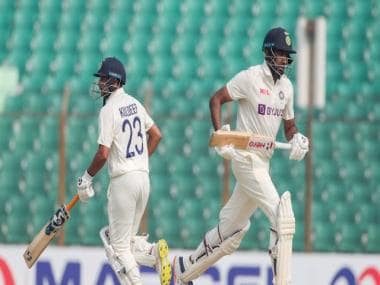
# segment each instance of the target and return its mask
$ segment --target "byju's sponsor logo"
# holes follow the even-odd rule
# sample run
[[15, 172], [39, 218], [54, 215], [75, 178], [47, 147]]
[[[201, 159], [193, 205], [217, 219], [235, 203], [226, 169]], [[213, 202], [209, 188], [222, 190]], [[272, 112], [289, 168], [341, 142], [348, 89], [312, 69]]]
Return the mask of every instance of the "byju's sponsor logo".
[[262, 115], [265, 115], [266, 107], [266, 105], [264, 104], [258, 104], [258, 113]]
[[283, 115], [283, 109], [281, 109], [273, 107], [267, 106], [264, 104], [258, 104], [258, 114], [263, 115], [267, 115], [271, 116], [282, 117]]

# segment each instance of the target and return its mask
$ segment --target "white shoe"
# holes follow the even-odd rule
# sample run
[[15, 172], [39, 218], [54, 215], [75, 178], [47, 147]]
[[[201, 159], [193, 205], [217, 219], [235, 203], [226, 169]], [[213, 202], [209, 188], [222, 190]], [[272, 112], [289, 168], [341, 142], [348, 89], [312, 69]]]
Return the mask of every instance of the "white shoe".
[[157, 262], [156, 265], [156, 269], [159, 274], [161, 285], [169, 285], [171, 280], [171, 266], [169, 261], [168, 258], [169, 249], [166, 240], [162, 239], [160, 240], [159, 240], [155, 246], [155, 250], [154, 251], [156, 258]]
[[175, 256], [173, 260], [172, 266], [173, 276], [174, 285], [193, 285], [193, 283], [192, 281], [188, 282], [184, 282], [181, 280], [181, 276], [185, 269], [184, 261], [182, 256]]

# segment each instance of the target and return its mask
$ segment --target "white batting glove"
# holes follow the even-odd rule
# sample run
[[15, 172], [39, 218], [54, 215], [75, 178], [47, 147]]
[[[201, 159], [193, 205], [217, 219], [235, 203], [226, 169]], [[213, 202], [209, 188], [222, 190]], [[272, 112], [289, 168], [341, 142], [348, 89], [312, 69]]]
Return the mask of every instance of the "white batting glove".
[[226, 146], [219, 147], [215, 147], [216, 152], [225, 159], [230, 160], [237, 156], [237, 154], [233, 145], [224, 145]]
[[[224, 145], [226, 146], [219, 147], [215, 147], [216, 152], [225, 159], [230, 160], [234, 159], [238, 160], [238, 155], [233, 145]], [[216, 132], [218, 132], [219, 130], [224, 131], [230, 131], [230, 125], [228, 124], [224, 125]]]
[[94, 190], [92, 186], [92, 180], [93, 178], [86, 170], [84, 174], [79, 178], [78, 177], [77, 187], [77, 191], [79, 198], [81, 202], [87, 202], [90, 198], [94, 196]]
[[291, 149], [289, 157], [289, 159], [293, 160], [297, 160], [299, 161], [303, 159], [306, 154], [309, 150], [309, 139], [300, 133], [295, 133], [297, 134], [294, 134], [292, 139], [288, 142], [291, 144]]

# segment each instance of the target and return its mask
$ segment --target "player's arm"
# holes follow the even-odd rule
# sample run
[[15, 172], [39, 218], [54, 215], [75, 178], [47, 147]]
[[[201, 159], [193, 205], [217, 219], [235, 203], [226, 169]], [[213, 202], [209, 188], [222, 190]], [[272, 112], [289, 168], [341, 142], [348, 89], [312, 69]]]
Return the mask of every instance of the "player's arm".
[[96, 153], [88, 169], [87, 170], [88, 174], [92, 176], [92, 177], [96, 175], [99, 170], [103, 167], [108, 158], [109, 154], [109, 148], [105, 146], [100, 144]]
[[226, 86], [223, 86], [223, 87], [216, 91], [211, 98], [209, 102], [209, 106], [210, 110], [212, 123], [215, 130], [219, 130], [220, 129], [222, 125], [221, 120], [221, 107], [224, 103], [229, 102], [233, 100], [229, 94]]
[[289, 141], [294, 137], [292, 136], [298, 132], [298, 130], [296, 126], [295, 119], [291, 119], [287, 120], [284, 120], [284, 131], [286, 139]]
[[155, 125], [152, 125], [147, 132], [148, 137], [147, 141], [148, 149], [148, 155], [150, 156], [153, 154], [157, 147], [162, 137], [161, 132], [157, 125], [153, 124]]

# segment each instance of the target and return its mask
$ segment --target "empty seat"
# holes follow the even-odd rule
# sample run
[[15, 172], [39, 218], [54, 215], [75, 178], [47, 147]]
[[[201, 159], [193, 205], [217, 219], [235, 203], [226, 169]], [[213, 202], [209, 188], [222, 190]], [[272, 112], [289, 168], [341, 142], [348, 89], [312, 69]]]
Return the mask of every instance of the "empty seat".
[[362, 235], [361, 231], [354, 227], [350, 224], [343, 224], [340, 229], [337, 235], [337, 241], [338, 249], [342, 251], [349, 252], [361, 252], [363, 251], [361, 239]]
[[336, 245], [335, 244], [335, 229], [331, 224], [325, 223], [315, 223], [313, 227], [313, 246], [314, 250], [319, 251], [333, 251], [337, 249]]
[[372, 253], [378, 252], [379, 250], [379, 246], [378, 239], [380, 235], [380, 230], [377, 224], [373, 224], [369, 226], [367, 230], [367, 234], [365, 236], [365, 243], [364, 241], [366, 251]]

